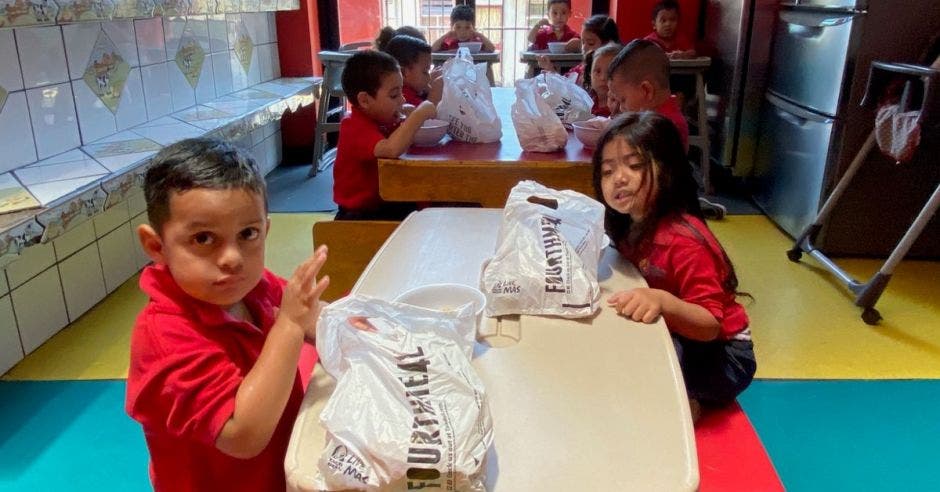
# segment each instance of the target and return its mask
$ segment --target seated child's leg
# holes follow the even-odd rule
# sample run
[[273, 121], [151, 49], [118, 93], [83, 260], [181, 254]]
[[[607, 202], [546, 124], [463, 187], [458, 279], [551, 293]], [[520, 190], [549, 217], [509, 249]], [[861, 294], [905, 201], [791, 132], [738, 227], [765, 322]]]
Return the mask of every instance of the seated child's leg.
[[720, 340], [709, 342], [698, 342], [673, 334], [673, 340], [677, 348], [677, 356], [681, 353], [680, 362], [689, 397], [697, 400], [704, 405], [718, 406], [730, 403], [750, 384], [756, 370], [756, 362], [751, 341], [733, 340], [728, 341]]

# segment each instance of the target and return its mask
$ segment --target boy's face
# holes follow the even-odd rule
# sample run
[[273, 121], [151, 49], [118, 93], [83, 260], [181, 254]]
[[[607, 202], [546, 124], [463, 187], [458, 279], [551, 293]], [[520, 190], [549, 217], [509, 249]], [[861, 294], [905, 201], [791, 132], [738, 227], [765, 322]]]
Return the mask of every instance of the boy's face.
[[657, 168], [640, 155], [621, 135], [610, 140], [602, 150], [601, 175], [601, 189], [604, 200], [614, 210], [631, 216], [634, 221], [640, 221], [649, 213], [657, 196]]
[[665, 9], [657, 13], [657, 17], [653, 22], [654, 31], [662, 38], [666, 39], [670, 39], [675, 36], [679, 18], [678, 11], [671, 9]]
[[582, 53], [587, 53], [593, 51], [601, 46], [602, 42], [600, 38], [593, 32], [586, 30], [582, 30], [581, 37], [582, 49]]
[[561, 29], [566, 24], [570, 15], [570, 8], [565, 3], [555, 3], [550, 5], [548, 13], [548, 17], [554, 29]]
[[403, 84], [409, 87], [419, 93], [426, 91], [429, 89], [431, 79], [430, 72], [432, 62], [430, 53], [421, 53], [416, 62], [410, 66], [402, 68]]
[[474, 33], [474, 25], [470, 21], [462, 20], [458, 20], [452, 24], [452, 29], [458, 41], [469, 41], [472, 37]]
[[653, 103], [655, 92], [651, 83], [647, 81], [643, 81], [639, 83], [632, 83], [627, 81], [626, 78], [618, 73], [615, 73], [613, 77], [608, 80], [608, 86], [609, 94], [617, 103], [621, 111], [633, 111], [654, 110]]
[[257, 285], [263, 274], [264, 264], [265, 240], [269, 227], [262, 195], [244, 188], [218, 189], [197, 188], [181, 192], [171, 192], [169, 200], [169, 216], [159, 234], [149, 225], [141, 225], [137, 230], [144, 249], [155, 262], [166, 265], [179, 287], [188, 295], [201, 301], [227, 308], [239, 302]]
[[359, 106], [366, 115], [381, 125], [392, 125], [398, 120], [401, 109], [405, 101], [402, 94], [403, 80], [401, 72], [392, 72], [381, 75], [381, 84], [374, 97], [363, 90], [357, 96]]
[[591, 72], [591, 84], [592, 88], [598, 96], [598, 100], [605, 101], [609, 90], [607, 76], [607, 72], [609, 65], [613, 58], [613, 53], [594, 59]]

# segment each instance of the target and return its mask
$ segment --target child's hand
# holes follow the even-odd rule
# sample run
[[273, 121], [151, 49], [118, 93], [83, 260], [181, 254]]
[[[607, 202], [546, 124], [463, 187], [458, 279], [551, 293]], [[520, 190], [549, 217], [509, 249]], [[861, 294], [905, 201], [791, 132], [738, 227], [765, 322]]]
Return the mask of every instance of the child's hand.
[[403, 104], [400, 110], [401, 114], [405, 117], [409, 115], [414, 111], [415, 107], [414, 105], [408, 103], [404, 103], [406, 104]]
[[284, 318], [302, 329], [306, 338], [311, 340], [315, 338], [317, 320], [322, 306], [319, 299], [329, 284], [329, 276], [321, 277], [318, 282], [316, 278], [327, 257], [327, 247], [324, 245], [319, 248], [297, 268], [284, 287], [280, 308], [277, 315], [279, 319]]
[[571, 53], [580, 52], [582, 47], [580, 38], [573, 38], [566, 42], [565, 51]]
[[443, 77], [439, 75], [436, 78], [434, 72], [432, 70], [430, 86], [427, 97], [427, 101], [433, 103], [435, 105], [441, 101], [442, 97], [444, 81]]
[[437, 114], [436, 109], [436, 105], [432, 102], [425, 100], [412, 112], [412, 116], [419, 118], [422, 122], [428, 119], [435, 118]]
[[549, 59], [546, 55], [538, 55], [537, 57], [538, 65], [540, 69], [546, 72], [556, 72], [556, 69], [554, 65]]
[[552, 24], [550, 20], [546, 18], [541, 18], [536, 24], [536, 26], [542, 27], [543, 26], [552, 26]]
[[638, 288], [627, 291], [617, 292], [608, 299], [608, 305], [613, 306], [618, 313], [635, 321], [646, 323], [648, 324], [656, 321], [662, 313], [663, 301], [662, 291], [658, 289], [644, 288]]

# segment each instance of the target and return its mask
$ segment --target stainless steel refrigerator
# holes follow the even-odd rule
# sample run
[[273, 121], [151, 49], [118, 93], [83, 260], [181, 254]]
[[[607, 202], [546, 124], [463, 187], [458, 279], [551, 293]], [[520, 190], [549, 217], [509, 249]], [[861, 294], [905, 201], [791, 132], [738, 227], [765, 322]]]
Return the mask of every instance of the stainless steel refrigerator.
[[[755, 160], [750, 181], [756, 203], [784, 230], [795, 237], [813, 220], [822, 202], [855, 156], [874, 124], [874, 111], [860, 107], [872, 60], [913, 62], [932, 36], [940, 31], [940, 3], [936, 0], [798, 0], [781, 2], [772, 38], [766, 88], [757, 121]], [[939, 162], [899, 167], [873, 151], [816, 243], [829, 254], [883, 255], [889, 251], [913, 219], [937, 181]], [[919, 256], [940, 256], [939, 221], [934, 220], [910, 254]]]

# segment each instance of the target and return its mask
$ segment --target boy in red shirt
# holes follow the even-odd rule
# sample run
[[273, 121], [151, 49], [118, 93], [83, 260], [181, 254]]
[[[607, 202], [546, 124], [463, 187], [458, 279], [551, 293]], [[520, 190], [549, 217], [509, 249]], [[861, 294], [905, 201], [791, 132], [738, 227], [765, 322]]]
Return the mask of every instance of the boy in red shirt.
[[547, 7], [547, 17], [538, 21], [529, 32], [528, 39], [531, 44], [528, 50], [535, 51], [548, 49], [548, 42], [567, 42], [566, 51], [574, 53], [581, 50], [580, 35], [566, 24], [571, 12], [570, 0], [549, 0]]
[[662, 0], [654, 6], [652, 13], [653, 32], [643, 38], [654, 42], [661, 47], [670, 59], [694, 58], [696, 54], [693, 42], [678, 32], [679, 12], [679, 4], [674, 0]]
[[451, 30], [433, 43], [432, 46], [433, 51], [451, 51], [456, 50], [461, 42], [481, 42], [481, 52], [493, 52], [495, 48], [494, 44], [484, 35], [475, 30], [475, 13], [473, 8], [468, 5], [458, 5], [453, 8], [450, 15], [451, 25]]
[[334, 165], [334, 201], [340, 206], [335, 220], [401, 220], [415, 209], [415, 204], [384, 202], [379, 195], [377, 158], [398, 158], [413, 142], [414, 136], [425, 120], [436, 117], [436, 106], [428, 101], [422, 102], [402, 120], [401, 113], [404, 102], [402, 73], [396, 60], [386, 53], [368, 50], [358, 52], [347, 60], [341, 79], [343, 90], [352, 106], [352, 110], [341, 122], [336, 161]]
[[[626, 45], [610, 63], [607, 71], [609, 98], [618, 111], [627, 112], [654, 111], [668, 118], [678, 129], [684, 152], [688, 154], [688, 143], [689, 131], [687, 122], [678, 104], [677, 97], [670, 92], [669, 73], [669, 60], [662, 49], [650, 40], [635, 39]], [[724, 217], [727, 211], [723, 205], [698, 197], [703, 212], [707, 218], [720, 219]]]
[[254, 162], [229, 144], [213, 139], [189, 139], [164, 148], [155, 158], [144, 181], [149, 223], [136, 229], [142, 246], [154, 263], [141, 273], [140, 287], [151, 299], [137, 318], [132, 334], [126, 401], [126, 412], [142, 425], [150, 453], [150, 475], [155, 491], [262, 490], [285, 490], [284, 460], [291, 431], [303, 396], [298, 361], [303, 343], [314, 338], [320, 307], [319, 297], [330, 280], [316, 277], [327, 256], [322, 246], [285, 281], [264, 268], [265, 239], [269, 229], [265, 183]]

